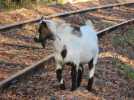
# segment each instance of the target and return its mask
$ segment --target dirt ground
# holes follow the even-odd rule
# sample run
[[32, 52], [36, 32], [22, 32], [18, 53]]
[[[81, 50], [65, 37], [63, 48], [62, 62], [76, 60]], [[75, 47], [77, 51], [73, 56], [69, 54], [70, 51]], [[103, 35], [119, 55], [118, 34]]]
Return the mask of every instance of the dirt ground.
[[[83, 9], [89, 7], [94, 7], [96, 6], [110, 4], [118, 3], [121, 1], [115, 0], [97, 0], [97, 2], [93, 0], [94, 1], [91, 1], [83, 3], [70, 4], [60, 5], [51, 5], [53, 6], [40, 5], [30, 8], [24, 8], [8, 11], [0, 11], [0, 26], [10, 23], [18, 22], [20, 21], [24, 21], [30, 19], [39, 17], [43, 15], [46, 16], [46, 15], [55, 14], [61, 12], [70, 11], [74, 10]], [[124, 0], [123, 2], [126, 2], [127, 0], [126, 1]], [[130, 1], [133, 2], [133, 0]]]
[[[38, 30], [38, 24], [33, 24], [31, 25], [27, 25], [21, 28], [12, 29], [8, 31], [6, 31], [0, 32], [0, 66], [1, 64], [0, 71], [0, 80], [2, 80], [13, 74], [22, 69], [41, 59], [47, 55], [53, 52], [53, 50], [46, 48], [45, 50], [39, 45], [35, 43], [33, 39], [36, 36], [34, 35], [38, 35], [37, 28]], [[72, 15], [67, 17], [62, 18], [68, 22], [68, 23], [77, 24], [79, 25], [83, 23], [88, 19], [92, 20], [94, 24], [97, 31], [98, 31], [107, 27], [124, 21], [129, 19], [133, 18], [134, 14], [133, 5], [132, 6], [126, 7], [120, 7], [118, 8], [101, 10], [93, 12], [89, 12], [81, 14]], [[51, 51], [50, 53], [48, 52]], [[18, 66], [20, 67], [17, 67]]]
[[[71, 81], [70, 72], [70, 66], [65, 66], [64, 74], [66, 85], [66, 90], [60, 90], [56, 78], [55, 69], [55, 65], [53, 61], [51, 61], [46, 64], [39, 70], [23, 78], [16, 84], [13, 83], [11, 86], [0, 93], [0, 99], [3, 100], [55, 100], [55, 98], [58, 100], [118, 100], [134, 100], [134, 52], [133, 54], [134, 48], [134, 35], [133, 37], [134, 29], [134, 24], [129, 24], [131, 25], [126, 25], [111, 32], [107, 33], [99, 40], [100, 49], [100, 53], [97, 66], [96, 65], [95, 80], [93, 87], [93, 91], [89, 92], [85, 89], [87, 82], [87, 73], [88, 68], [86, 66], [84, 72], [83, 79], [81, 87], [77, 90], [72, 92], [70, 90]], [[33, 36], [37, 35], [37, 31], [38, 25], [27, 25], [19, 29], [15, 29], [3, 32], [0, 32], [0, 80], [7, 78], [7, 77], [39, 60], [53, 52], [53, 48], [50, 41], [47, 45], [47, 49], [42, 49], [40, 45], [36, 44], [33, 40]], [[100, 30], [120, 22], [133, 18], [134, 10], [133, 5], [129, 7], [121, 7], [122, 9], [117, 7], [112, 10], [108, 9], [104, 10], [100, 10], [96, 12], [88, 13], [79, 15], [75, 15], [64, 18], [62, 18], [68, 22], [78, 24], [82, 23], [86, 19], [92, 19], [95, 26], [96, 30]], [[73, 5], [68, 6], [64, 6], [58, 5], [60, 6], [46, 7], [42, 7], [35, 10], [29, 10], [24, 8], [15, 11], [7, 12], [0, 12], [0, 24], [3, 25], [8, 23], [12, 23], [16, 21], [24, 20], [37, 17], [41, 14], [51, 14], [57, 12], [61, 12], [67, 10], [72, 10], [79, 9], [78, 7], [86, 7], [90, 5], [93, 6], [93, 4], [87, 3], [82, 3], [81, 6], [77, 3], [77, 7]], [[108, 1], [102, 0], [102, 4], [112, 2]], [[50, 9], [50, 13], [49, 11], [45, 13], [43, 11]]]

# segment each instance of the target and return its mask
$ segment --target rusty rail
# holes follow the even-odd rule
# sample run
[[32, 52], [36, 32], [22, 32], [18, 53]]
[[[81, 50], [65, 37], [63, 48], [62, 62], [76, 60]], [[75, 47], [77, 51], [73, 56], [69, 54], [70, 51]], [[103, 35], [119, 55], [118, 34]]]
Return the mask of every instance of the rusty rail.
[[[14, 80], [18, 79], [20, 76], [24, 75], [29, 72], [41, 65], [51, 59], [55, 57], [54, 56], [53, 54], [51, 55], [50, 55], [41, 60], [26, 68], [20, 71], [6, 79], [0, 82], [0, 89], [5, 87], [9, 85], [10, 85], [10, 83]], [[81, 13], [89, 11], [95, 11], [93, 10], [103, 9], [115, 7], [120, 6], [134, 4], [134, 2], [131, 2], [127, 3], [123, 3], [113, 4], [105, 5], [97, 7], [88, 8], [80, 10], [67, 12], [63, 13], [53, 14], [55, 15], [45, 16], [45, 18], [51, 19], [49, 18], [60, 17], [67, 16], [73, 14]], [[0, 31], [3, 30], [4, 30], [20, 26], [30, 23], [34, 23], [40, 21], [41, 18], [37, 18], [35, 19], [29, 20], [21, 22], [20, 22], [13, 24], [7, 25], [0, 27]], [[134, 22], [134, 19], [130, 19], [132, 20], [128, 20], [123, 22], [109, 27], [102, 30], [98, 32], [98, 36], [100, 36], [105, 33], [113, 30], [114, 29], [126, 24]]]
[[97, 33], [99, 35], [97, 36], [102, 36], [104, 33], [114, 30], [114, 29], [124, 25], [126, 24], [133, 23], [134, 22], [134, 18], [129, 20], [128, 20], [120, 23], [106, 28], [102, 30]]
[[0, 89], [1, 89], [9, 85], [10, 85], [10, 84], [12, 81], [17, 79], [23, 75], [24, 75], [29, 72], [33, 70], [41, 65], [54, 57], [53, 55], [54, 54], [50, 55], [39, 61], [28, 67], [27, 67], [24, 69], [11, 76], [4, 80], [0, 82]]
[[[90, 11], [94, 11], [100, 9], [112, 8], [113, 7], [122, 6], [134, 4], [134, 2], [128, 2], [126, 3], [122, 3], [112, 4], [104, 5], [97, 7], [90, 7], [85, 9], [73, 11], [61, 13], [59, 13], [47, 16], [44, 16], [44, 18], [49, 19], [56, 17], [63, 17], [68, 16], [73, 14], [82, 13]], [[26, 24], [39, 22], [41, 20], [41, 16], [40, 18], [37, 18], [33, 19], [20, 22], [18, 22], [16, 23], [3, 26], [0, 27], [0, 31], [13, 28], [21, 26]]]

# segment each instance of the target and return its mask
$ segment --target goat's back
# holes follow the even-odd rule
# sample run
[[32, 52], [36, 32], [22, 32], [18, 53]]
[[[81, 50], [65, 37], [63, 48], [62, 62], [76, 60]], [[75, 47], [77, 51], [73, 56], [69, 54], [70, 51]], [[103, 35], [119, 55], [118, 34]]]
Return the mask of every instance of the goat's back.
[[81, 43], [80, 58], [81, 62], [85, 62], [85, 63], [91, 60], [92, 59], [94, 59], [98, 54], [98, 44], [97, 33], [94, 28], [89, 26], [90, 25], [84, 25], [86, 26], [82, 26], [81, 29], [82, 35], [83, 35]]
[[63, 39], [65, 46], [66, 44], [67, 50], [67, 55], [65, 59], [66, 62], [73, 61], [76, 63], [80, 62], [82, 63], [86, 63], [90, 61], [90, 60], [95, 58], [98, 54], [98, 42], [96, 32], [93, 28], [94, 27], [90, 27], [87, 25], [85, 25], [80, 28], [82, 35], [82, 37], [77, 37], [73, 35], [71, 37], [71, 33], [70, 36], [64, 38], [64, 41]]

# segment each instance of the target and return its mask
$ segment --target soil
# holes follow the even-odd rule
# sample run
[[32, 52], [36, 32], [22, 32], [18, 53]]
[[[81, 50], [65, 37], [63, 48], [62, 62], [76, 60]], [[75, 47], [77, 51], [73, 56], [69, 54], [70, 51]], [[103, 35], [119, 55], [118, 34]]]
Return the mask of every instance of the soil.
[[[53, 100], [56, 98], [57, 100], [61, 99], [70, 100], [109, 100], [134, 100], [134, 79], [128, 75], [123, 70], [119, 68], [119, 64], [123, 65], [123, 66], [127, 64], [130, 65], [128, 69], [133, 72], [134, 66], [134, 53], [133, 55], [134, 47], [134, 42], [132, 42], [134, 39], [129, 37], [128, 40], [133, 40], [131, 41], [120, 42], [114, 40], [115, 37], [123, 37], [121, 36], [128, 37], [129, 33], [133, 34], [134, 30], [134, 24], [129, 24], [131, 25], [126, 25], [111, 32], [105, 34], [99, 41], [100, 49], [100, 53], [97, 66], [96, 65], [95, 79], [92, 92], [88, 92], [85, 88], [87, 84], [87, 79], [88, 69], [85, 65], [85, 69], [83, 77], [82, 85], [78, 90], [74, 91], [70, 91], [71, 80], [70, 73], [70, 66], [65, 66], [64, 71], [64, 76], [66, 84], [66, 90], [60, 90], [56, 78], [55, 69], [55, 65], [54, 61], [51, 61], [46, 64], [39, 70], [24, 77], [15, 84], [14, 83], [9, 87], [0, 93], [0, 99], [3, 100], [44, 100], [48, 100], [52, 99]], [[41, 45], [34, 42], [33, 38], [38, 34], [37, 30], [38, 24], [32, 25], [27, 25], [19, 29], [13, 29], [6, 31], [0, 33], [0, 80], [6, 79], [6, 78], [23, 69], [46, 56], [50, 54], [54, 51], [51, 41], [48, 42], [46, 49], [42, 49]], [[79, 25], [83, 23], [88, 19], [91, 19], [93, 22], [97, 31], [98, 31], [107, 27], [126, 20], [133, 18], [134, 14], [134, 5], [127, 7], [116, 7], [113, 9], [108, 9], [96, 11], [95, 12], [72, 15], [68, 17], [62, 18], [63, 19], [70, 23], [79, 24]], [[17, 16], [13, 18], [9, 13], [6, 15], [5, 14], [2, 16], [9, 16], [5, 18], [12, 21], [6, 21], [6, 23], [11, 23], [17, 20], [17, 19], [22, 20], [29, 19], [33, 13], [33, 10], [31, 14], [25, 14], [27, 17], [20, 17], [16, 14]], [[68, 10], [72, 10], [78, 9], [71, 6], [73, 5], [67, 6], [62, 6], [62, 9], [60, 9], [61, 5], [48, 8], [52, 11], [60, 12]], [[82, 3], [80, 7], [87, 7], [89, 3]], [[37, 14], [32, 15], [37, 18]], [[2, 21], [1, 25], [6, 24]], [[24, 10], [29, 13], [28, 10]], [[115, 39], [119, 41], [119, 38]], [[13, 15], [17, 12], [15, 11]], [[42, 12], [37, 13], [42, 14]], [[43, 7], [42, 10], [44, 12]], [[52, 10], [57, 9], [59, 10]]]

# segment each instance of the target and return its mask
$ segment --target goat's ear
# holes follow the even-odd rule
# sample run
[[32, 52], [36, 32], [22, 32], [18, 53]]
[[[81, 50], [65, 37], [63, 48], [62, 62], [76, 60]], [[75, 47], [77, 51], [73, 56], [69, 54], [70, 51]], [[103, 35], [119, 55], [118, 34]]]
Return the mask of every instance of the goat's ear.
[[56, 33], [56, 28], [57, 30], [58, 25], [55, 21], [49, 20], [47, 20], [45, 21], [49, 29], [54, 33]]
[[44, 18], [43, 16], [42, 16], [39, 21], [38, 23], [40, 24], [40, 22], [41, 24]]
[[39, 23], [40, 24], [45, 24], [45, 22], [42, 18]]
[[41, 19], [42, 21], [44, 18], [44, 16], [42, 16]]

